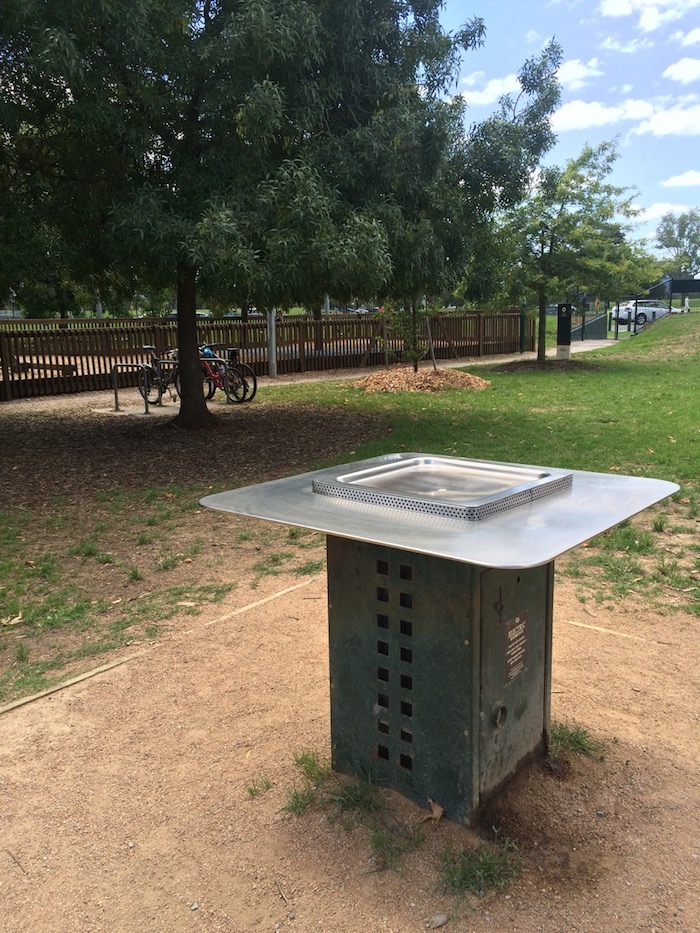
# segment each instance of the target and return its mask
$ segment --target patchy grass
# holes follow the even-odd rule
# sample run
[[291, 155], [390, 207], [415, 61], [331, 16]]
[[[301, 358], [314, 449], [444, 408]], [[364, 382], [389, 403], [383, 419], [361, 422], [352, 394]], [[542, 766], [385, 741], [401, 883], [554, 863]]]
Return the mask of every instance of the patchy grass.
[[304, 752], [294, 757], [294, 765], [303, 778], [301, 786], [295, 783], [289, 791], [282, 813], [301, 817], [311, 811], [323, 811], [331, 822], [338, 823], [348, 831], [359, 826], [365, 830], [374, 866], [377, 872], [398, 867], [404, 857], [418, 848], [424, 840], [424, 832], [418, 828], [404, 826], [393, 817], [382, 789], [366, 775], [351, 777], [334, 773], [327, 762], [322, 761], [316, 753]]
[[492, 889], [502, 889], [516, 878], [520, 870], [520, 864], [517, 849], [511, 841], [506, 841], [493, 843], [483, 842], [475, 849], [464, 849], [447, 847], [442, 854], [440, 876], [442, 886], [447, 890], [458, 895], [471, 894], [483, 896]]
[[550, 727], [549, 752], [551, 758], [565, 762], [570, 761], [572, 757], [593, 757], [603, 760], [605, 747], [602, 742], [592, 737], [585, 727], [563, 723], [553, 720]]
[[272, 787], [272, 781], [268, 778], [264, 776], [257, 776], [247, 787], [248, 796], [253, 799], [263, 795], [269, 791]]

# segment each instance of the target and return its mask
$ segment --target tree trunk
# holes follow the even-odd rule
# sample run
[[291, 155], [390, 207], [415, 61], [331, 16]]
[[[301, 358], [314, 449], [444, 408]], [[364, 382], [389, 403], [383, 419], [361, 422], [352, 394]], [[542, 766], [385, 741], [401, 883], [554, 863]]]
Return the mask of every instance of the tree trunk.
[[418, 315], [416, 303], [414, 299], [411, 303], [411, 341], [413, 345], [413, 372], [418, 374], [419, 353]]
[[188, 263], [180, 261], [177, 268], [177, 316], [178, 364], [181, 386], [181, 402], [180, 411], [173, 423], [186, 430], [198, 430], [211, 427], [217, 423], [217, 419], [208, 409], [204, 395], [201, 367], [198, 347], [196, 313], [196, 269]]
[[538, 325], [537, 354], [537, 362], [542, 364], [546, 363], [546, 296], [541, 289], [539, 294]]

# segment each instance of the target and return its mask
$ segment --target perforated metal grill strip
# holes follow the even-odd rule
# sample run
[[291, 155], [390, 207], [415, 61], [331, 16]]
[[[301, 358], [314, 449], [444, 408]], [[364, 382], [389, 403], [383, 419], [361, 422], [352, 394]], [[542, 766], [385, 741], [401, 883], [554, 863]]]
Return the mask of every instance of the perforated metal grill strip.
[[313, 491], [318, 494], [376, 506], [407, 510], [421, 513], [470, 521], [477, 521], [502, 511], [522, 505], [572, 486], [572, 476], [568, 475], [551, 482], [547, 485], [526, 490], [477, 506], [464, 506], [374, 492], [356, 487], [343, 486], [314, 480], [312, 484]]

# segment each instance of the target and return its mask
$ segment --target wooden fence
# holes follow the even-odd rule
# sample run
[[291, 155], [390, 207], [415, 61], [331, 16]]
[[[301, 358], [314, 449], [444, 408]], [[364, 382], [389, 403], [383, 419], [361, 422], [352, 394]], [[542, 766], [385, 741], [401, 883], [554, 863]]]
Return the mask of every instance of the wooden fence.
[[[110, 389], [114, 364], [147, 362], [144, 345], [156, 346], [161, 353], [176, 344], [176, 324], [157, 320], [94, 319], [71, 321], [0, 321], [0, 401], [29, 397]], [[276, 367], [278, 375], [316, 371], [387, 365], [403, 361], [404, 349], [402, 337], [379, 315], [328, 315], [317, 321], [309, 317], [286, 317], [277, 322], [275, 329]], [[504, 354], [534, 349], [534, 322], [516, 312], [451, 314], [433, 316], [420, 337], [426, 357], [432, 351], [436, 359], [456, 359]], [[200, 342], [240, 348], [241, 359], [253, 366], [258, 376], [269, 373], [267, 320], [199, 320], [198, 329]], [[136, 385], [139, 372], [120, 368], [119, 386]]]

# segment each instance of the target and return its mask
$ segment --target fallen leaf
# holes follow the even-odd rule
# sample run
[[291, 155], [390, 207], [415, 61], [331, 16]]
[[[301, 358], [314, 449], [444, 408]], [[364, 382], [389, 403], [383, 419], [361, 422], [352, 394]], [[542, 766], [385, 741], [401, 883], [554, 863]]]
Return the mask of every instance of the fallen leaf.
[[19, 614], [13, 617], [8, 617], [0, 620], [0, 624], [7, 626], [19, 624], [23, 618], [21, 611]]
[[418, 824], [433, 820], [433, 828], [436, 829], [444, 813], [444, 808], [430, 798], [427, 799], [431, 809], [431, 812], [420, 819]]

